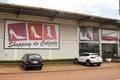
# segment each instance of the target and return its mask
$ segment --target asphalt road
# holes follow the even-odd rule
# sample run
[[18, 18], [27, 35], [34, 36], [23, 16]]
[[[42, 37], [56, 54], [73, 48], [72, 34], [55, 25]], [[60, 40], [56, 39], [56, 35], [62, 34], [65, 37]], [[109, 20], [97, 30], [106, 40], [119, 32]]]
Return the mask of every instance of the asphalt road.
[[0, 74], [0, 80], [120, 80], [120, 68], [105, 68], [103, 69], [99, 69], [83, 70], [67, 71], [50, 72], [43, 72], [33, 73], [29, 73], [13, 74]]

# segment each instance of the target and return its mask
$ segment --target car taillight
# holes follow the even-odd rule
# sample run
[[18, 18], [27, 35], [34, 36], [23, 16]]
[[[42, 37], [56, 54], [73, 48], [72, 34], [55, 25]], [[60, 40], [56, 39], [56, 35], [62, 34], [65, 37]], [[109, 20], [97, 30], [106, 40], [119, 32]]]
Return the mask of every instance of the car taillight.
[[97, 58], [95, 57], [90, 57], [93, 58]]
[[25, 64], [28, 64], [28, 60], [27, 61], [26, 59]]
[[41, 64], [43, 64], [43, 61], [41, 61]]

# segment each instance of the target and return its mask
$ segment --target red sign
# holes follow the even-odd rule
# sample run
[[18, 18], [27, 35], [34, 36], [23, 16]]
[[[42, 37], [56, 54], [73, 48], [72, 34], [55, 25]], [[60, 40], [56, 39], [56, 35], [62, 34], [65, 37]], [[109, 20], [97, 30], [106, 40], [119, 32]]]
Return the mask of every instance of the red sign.
[[117, 42], [118, 38], [116, 37], [106, 36], [102, 36], [102, 40], [116, 40]]

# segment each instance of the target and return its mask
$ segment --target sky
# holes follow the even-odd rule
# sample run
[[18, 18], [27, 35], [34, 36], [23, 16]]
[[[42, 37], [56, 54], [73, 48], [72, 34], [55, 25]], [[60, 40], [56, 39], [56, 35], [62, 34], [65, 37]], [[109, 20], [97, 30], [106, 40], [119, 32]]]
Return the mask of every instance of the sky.
[[59, 10], [73, 12], [82, 14], [86, 14], [96, 16], [104, 17], [108, 18], [119, 19], [120, 21], [119, 9], [119, 0], [0, 0], [0, 2], [12, 3], [22, 5], [32, 6], [37, 7], [41, 7], [50, 9], [54, 9]]

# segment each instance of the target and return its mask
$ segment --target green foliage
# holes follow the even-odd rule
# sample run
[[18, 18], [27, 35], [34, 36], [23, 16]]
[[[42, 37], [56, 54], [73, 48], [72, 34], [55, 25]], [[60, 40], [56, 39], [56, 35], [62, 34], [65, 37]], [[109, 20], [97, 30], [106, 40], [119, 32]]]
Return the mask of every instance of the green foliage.
[[[72, 61], [74, 59], [46, 59], [42, 61], [47, 62], [53, 62], [66, 61]], [[0, 63], [18, 63], [22, 60], [0, 60]]]
[[46, 59], [42, 61], [49, 62], [53, 62], [66, 61], [73, 61], [73, 59]]
[[106, 53], [105, 57], [108, 58], [112, 58], [112, 53]]
[[18, 63], [22, 60], [0, 60], [0, 63]]

